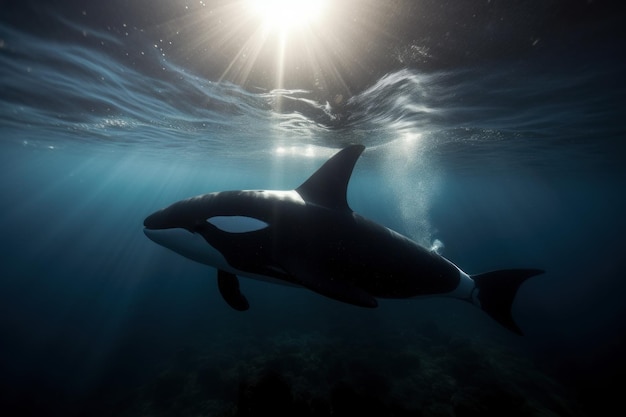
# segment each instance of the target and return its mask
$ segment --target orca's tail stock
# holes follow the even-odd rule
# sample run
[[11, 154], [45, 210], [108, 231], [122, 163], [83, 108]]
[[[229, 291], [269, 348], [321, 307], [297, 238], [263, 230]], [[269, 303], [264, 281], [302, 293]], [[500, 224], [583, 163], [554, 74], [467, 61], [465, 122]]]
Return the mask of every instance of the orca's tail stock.
[[510, 269], [506, 270], [499, 270], [470, 276], [474, 281], [478, 292], [477, 297], [480, 302], [480, 307], [490, 316], [506, 328], [520, 335], [524, 334], [513, 320], [511, 312], [512, 304], [516, 294], [521, 284], [531, 277], [544, 273], [544, 271], [539, 269]]

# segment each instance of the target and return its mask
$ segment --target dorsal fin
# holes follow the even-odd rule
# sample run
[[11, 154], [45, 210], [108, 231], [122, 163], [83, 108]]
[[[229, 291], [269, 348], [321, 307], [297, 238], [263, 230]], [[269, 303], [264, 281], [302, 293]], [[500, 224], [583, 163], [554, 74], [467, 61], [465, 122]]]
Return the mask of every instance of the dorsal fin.
[[333, 156], [302, 184], [296, 190], [305, 201], [333, 209], [342, 210], [350, 210], [346, 197], [347, 188], [355, 163], [365, 148], [363, 145], [352, 145], [345, 148]]

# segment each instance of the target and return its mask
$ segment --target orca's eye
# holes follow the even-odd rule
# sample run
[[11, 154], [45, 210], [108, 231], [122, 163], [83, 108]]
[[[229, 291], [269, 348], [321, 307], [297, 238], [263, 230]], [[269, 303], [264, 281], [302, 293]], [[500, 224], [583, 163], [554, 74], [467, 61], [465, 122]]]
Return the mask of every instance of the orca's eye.
[[268, 227], [270, 225], [264, 221], [252, 217], [242, 216], [214, 216], [207, 219], [206, 222], [216, 227], [222, 231], [230, 233], [246, 233], [261, 230]]

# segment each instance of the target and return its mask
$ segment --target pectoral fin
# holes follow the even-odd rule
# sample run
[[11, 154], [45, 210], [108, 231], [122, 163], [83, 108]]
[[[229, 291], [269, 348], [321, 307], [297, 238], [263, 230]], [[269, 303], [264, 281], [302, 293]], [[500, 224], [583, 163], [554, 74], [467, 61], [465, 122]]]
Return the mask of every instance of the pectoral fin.
[[293, 262], [285, 268], [298, 282], [302, 286], [317, 293], [336, 300], [347, 303], [363, 307], [374, 308], [378, 306], [377, 300], [366, 291], [345, 280], [330, 277], [330, 278], [314, 272], [311, 269], [297, 265], [297, 263]]
[[222, 270], [218, 270], [218, 287], [222, 296], [229, 306], [238, 311], [244, 311], [249, 309], [249, 304], [245, 296], [240, 292], [238, 279], [236, 275]]

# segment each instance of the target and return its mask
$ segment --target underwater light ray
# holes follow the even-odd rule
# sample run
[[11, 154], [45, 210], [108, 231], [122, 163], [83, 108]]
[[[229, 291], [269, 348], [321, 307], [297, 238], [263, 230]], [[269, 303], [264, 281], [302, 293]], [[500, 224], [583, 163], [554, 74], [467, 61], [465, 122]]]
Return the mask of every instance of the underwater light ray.
[[[301, 0], [254, 0], [249, 1], [251, 9], [262, 19], [261, 26], [265, 35], [262, 43], [267, 44], [269, 32], [273, 32], [276, 39], [274, 48], [268, 45], [268, 49], [275, 49], [275, 87], [282, 90], [285, 86], [286, 75], [289, 56], [295, 47], [306, 48], [310, 42], [314, 42], [315, 32], [312, 27], [313, 22], [318, 18], [325, 5], [325, 1], [319, 0], [311, 0], [307, 1]], [[297, 35], [291, 32], [296, 32], [297, 27]]]
[[[296, 67], [305, 68], [311, 66], [319, 69], [333, 65], [329, 59], [327, 65], [322, 65], [317, 62], [323, 60], [327, 50], [331, 49], [336, 39], [332, 39], [329, 43], [321, 41], [320, 33], [324, 32], [326, 23], [322, 19], [322, 15], [328, 5], [326, 1], [256, 1], [248, 1], [248, 16], [240, 20], [236, 26], [231, 26], [228, 35], [220, 34], [221, 39], [244, 36], [244, 32], [250, 32], [243, 46], [239, 48], [234, 59], [232, 59], [220, 79], [233, 79], [245, 85], [249, 82], [254, 69], [258, 69], [260, 74], [267, 65], [273, 66], [273, 88], [281, 89], [287, 87], [287, 80], [292, 75], [288, 68], [291, 63]], [[333, 77], [338, 75], [339, 71], [317, 70], [320, 79], [324, 73], [330, 73]], [[243, 70], [235, 71], [236, 64], [246, 61]], [[266, 60], [273, 54], [274, 60]], [[228, 15], [232, 12], [222, 11]]]
[[[277, 75], [276, 84], [278, 89], [282, 89], [284, 84], [285, 61], [287, 36], [285, 32], [281, 32], [278, 43], [277, 62]], [[278, 110], [280, 111], [281, 104], [279, 98], [278, 103], [279, 107]]]
[[[242, 11], [241, 1], [221, 5], [213, 9], [207, 9], [193, 10], [180, 16], [165, 21], [153, 29], [167, 33], [163, 38], [170, 40], [167, 55], [182, 58], [188, 61], [192, 59], [199, 59], [204, 65], [213, 66], [222, 61], [229, 54], [232, 49], [241, 50], [241, 39], [254, 36], [254, 26], [250, 16], [246, 16]], [[219, 54], [219, 60], [214, 56]], [[253, 35], [248, 36], [251, 31]]]
[[259, 88], [263, 90], [305, 88], [334, 105], [342, 105], [357, 91], [363, 88], [368, 78], [377, 72], [371, 52], [389, 40], [391, 35], [385, 25], [393, 11], [371, 0], [359, 2], [359, 11], [356, 15], [352, 2], [255, 0], [240, 0], [233, 2], [225, 2], [210, 8], [197, 8], [163, 25], [170, 28], [174, 44], [161, 41], [172, 60], [182, 59], [196, 71], [215, 80], [235, 82], [245, 88]]
[[[249, 38], [231, 61], [227, 67], [222, 73], [218, 81], [220, 82], [226, 79], [231, 79], [238, 83], [245, 84], [248, 80], [250, 75], [258, 62], [258, 59], [265, 44], [269, 33], [264, 28], [258, 28], [254, 35]], [[238, 63], [242, 64], [238, 70], [233, 70]]]

